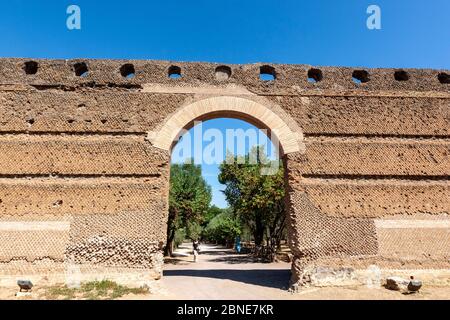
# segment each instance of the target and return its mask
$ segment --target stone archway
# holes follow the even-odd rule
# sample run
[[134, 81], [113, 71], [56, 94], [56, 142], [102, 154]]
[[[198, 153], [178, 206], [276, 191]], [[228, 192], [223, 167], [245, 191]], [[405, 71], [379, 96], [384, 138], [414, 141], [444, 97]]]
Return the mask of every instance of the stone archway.
[[291, 153], [300, 152], [304, 152], [303, 136], [302, 132], [295, 121], [288, 116], [282, 109], [276, 106], [267, 107], [267, 106], [249, 99], [229, 96], [219, 96], [200, 100], [183, 107], [169, 117], [158, 131], [150, 131], [147, 138], [153, 146], [169, 151], [173, 145], [174, 142], [182, 130], [191, 126], [195, 120], [197, 121], [226, 116], [236, 118], [247, 121], [272, 132], [280, 144], [284, 155]]
[[[291, 221], [291, 202], [289, 198], [288, 190], [290, 189], [287, 168], [288, 155], [295, 156], [302, 155], [305, 151], [305, 145], [303, 141], [303, 133], [297, 123], [280, 107], [269, 103], [265, 104], [241, 97], [225, 96], [219, 96], [201, 99], [180, 108], [175, 112], [167, 117], [166, 121], [156, 130], [148, 132], [147, 139], [154, 147], [158, 148], [170, 153], [176, 142], [183, 131], [192, 127], [196, 121], [203, 121], [217, 118], [226, 117], [239, 119], [250, 123], [261, 129], [265, 129], [271, 133], [270, 139], [276, 139], [280, 150], [280, 159], [283, 159], [283, 164], [285, 167], [285, 177], [286, 199], [289, 201], [286, 210], [288, 234], [290, 246], [293, 251], [298, 251], [293, 246], [296, 241], [291, 241], [298, 236], [299, 232]], [[293, 279], [299, 276], [294, 275]]]

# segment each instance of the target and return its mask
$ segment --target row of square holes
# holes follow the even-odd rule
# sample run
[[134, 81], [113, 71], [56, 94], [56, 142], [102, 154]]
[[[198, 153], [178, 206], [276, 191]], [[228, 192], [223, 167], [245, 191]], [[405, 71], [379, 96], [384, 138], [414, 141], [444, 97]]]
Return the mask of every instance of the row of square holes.
[[[260, 79], [264, 81], [274, 81], [276, 78], [276, 72], [274, 67], [266, 65], [260, 67]], [[369, 73], [365, 70], [354, 70], [352, 74], [352, 79], [356, 84], [365, 83], [370, 81]], [[226, 80], [231, 77], [231, 68], [227, 66], [218, 66], [215, 70], [215, 75], [217, 80]], [[323, 75], [321, 69], [312, 68], [308, 70], [308, 82], [314, 83], [319, 82], [323, 79]], [[119, 71], [123, 77], [130, 79], [135, 76], [135, 69], [133, 64], [125, 64], [120, 67]], [[76, 76], [85, 77], [88, 75], [88, 68], [85, 62], [78, 62], [73, 65], [73, 69], [76, 75]], [[38, 69], [38, 63], [34, 61], [27, 61], [24, 65], [24, 70], [26, 74], [36, 74]], [[171, 66], [168, 70], [168, 77], [172, 79], [177, 79], [182, 77], [181, 68], [177, 66]], [[394, 72], [394, 79], [398, 81], [407, 81], [410, 77], [406, 71], [402, 70], [398, 70]], [[437, 76], [440, 83], [445, 84], [450, 84], [450, 75], [442, 72]]]

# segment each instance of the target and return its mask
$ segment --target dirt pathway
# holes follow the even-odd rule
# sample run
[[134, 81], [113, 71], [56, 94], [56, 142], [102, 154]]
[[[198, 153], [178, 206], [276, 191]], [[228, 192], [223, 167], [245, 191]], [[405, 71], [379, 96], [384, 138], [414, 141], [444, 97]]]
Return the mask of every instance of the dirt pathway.
[[203, 245], [198, 262], [193, 263], [193, 257], [190, 253], [192, 249], [191, 244], [182, 246], [177, 252], [179, 256], [171, 260], [165, 266], [164, 276], [161, 282], [162, 288], [167, 293], [163, 296], [153, 296], [157, 299], [238, 299], [260, 300], [293, 299], [299, 300], [304, 299], [431, 299], [450, 299], [450, 287], [440, 287], [434, 288], [426, 287], [418, 293], [413, 295], [404, 295], [399, 292], [387, 290], [381, 287], [377, 289], [370, 289], [364, 286], [346, 287], [306, 288], [295, 294], [287, 292], [290, 276], [290, 263], [281, 262], [268, 264], [255, 262], [248, 256], [235, 254], [230, 250], [219, 246]]
[[290, 264], [284, 262], [268, 264], [255, 262], [245, 254], [234, 254], [231, 250], [218, 246], [202, 245], [198, 261], [194, 264], [193, 257], [190, 253], [190, 245], [184, 245], [177, 253], [181, 255], [166, 264], [162, 284], [174, 298], [179, 299], [286, 299], [292, 296], [287, 290], [290, 277]]

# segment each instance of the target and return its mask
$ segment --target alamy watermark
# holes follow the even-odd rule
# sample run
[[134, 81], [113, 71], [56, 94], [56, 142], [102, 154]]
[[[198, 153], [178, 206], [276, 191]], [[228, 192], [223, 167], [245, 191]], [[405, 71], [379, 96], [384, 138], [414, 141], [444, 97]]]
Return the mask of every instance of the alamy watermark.
[[[72, 4], [67, 7], [66, 11], [67, 17], [66, 21], [66, 25], [69, 30], [81, 30], [81, 8], [77, 5]], [[377, 5], [373, 4], [368, 6], [366, 12], [370, 16], [368, 16], [366, 21], [366, 25], [369, 30], [381, 30], [381, 8]]]
[[381, 8], [377, 5], [369, 5], [366, 12], [370, 16], [367, 18], [366, 25], [369, 30], [380, 30], [381, 28]]
[[[196, 121], [192, 131], [183, 129], [178, 136], [177, 145], [172, 156], [179, 159], [184, 159], [188, 162], [194, 161], [197, 164], [204, 164], [208, 165], [215, 164], [219, 165], [223, 163], [231, 164], [236, 163], [241, 164], [245, 163], [262, 165], [261, 174], [268, 175], [276, 174], [280, 166], [279, 155], [279, 143], [275, 134], [264, 129], [250, 128], [246, 130], [242, 129], [226, 129], [225, 132], [221, 130], [213, 128], [204, 130], [201, 121]], [[251, 152], [251, 147], [261, 146], [257, 152]], [[266, 145], [272, 141], [270, 148]], [[236, 154], [241, 156], [234, 157]], [[247, 154], [248, 157], [242, 156]]]
[[81, 28], [81, 10], [79, 6], [77, 5], [69, 5], [66, 10], [66, 12], [68, 16], [66, 20], [66, 25], [69, 30], [80, 30]]

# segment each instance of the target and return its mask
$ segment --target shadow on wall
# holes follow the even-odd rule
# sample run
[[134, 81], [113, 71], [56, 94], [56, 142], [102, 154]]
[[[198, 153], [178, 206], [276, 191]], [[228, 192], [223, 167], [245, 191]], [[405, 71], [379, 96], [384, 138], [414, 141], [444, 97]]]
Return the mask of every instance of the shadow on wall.
[[241, 270], [219, 269], [213, 270], [166, 270], [162, 273], [164, 277], [182, 276], [191, 277], [199, 277], [221, 279], [225, 279], [249, 284], [285, 290], [287, 290], [289, 286], [289, 282], [291, 275], [290, 269], [255, 270]]

